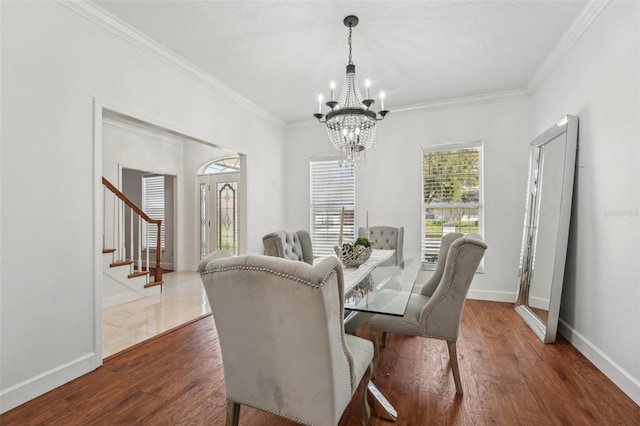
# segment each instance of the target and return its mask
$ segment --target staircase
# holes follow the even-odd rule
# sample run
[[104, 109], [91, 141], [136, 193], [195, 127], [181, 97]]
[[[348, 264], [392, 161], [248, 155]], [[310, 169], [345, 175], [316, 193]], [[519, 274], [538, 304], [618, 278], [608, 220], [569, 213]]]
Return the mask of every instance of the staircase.
[[[103, 294], [102, 305], [103, 309], [145, 297], [159, 295], [162, 290], [161, 250], [157, 247], [161, 230], [161, 221], [149, 217], [106, 179], [103, 177], [103, 268]], [[154, 250], [155, 266], [150, 263], [150, 254]], [[153, 274], [149, 273], [149, 268], [153, 268]], [[155, 246], [149, 242], [155, 239]], [[156, 238], [150, 238], [151, 234]]]

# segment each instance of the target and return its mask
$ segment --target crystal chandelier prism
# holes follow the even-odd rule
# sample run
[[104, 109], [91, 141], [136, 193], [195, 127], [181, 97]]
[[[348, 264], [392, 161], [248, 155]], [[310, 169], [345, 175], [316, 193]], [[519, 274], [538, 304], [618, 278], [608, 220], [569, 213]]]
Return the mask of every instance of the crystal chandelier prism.
[[380, 92], [381, 110], [377, 112], [371, 108], [375, 104], [374, 100], [369, 98], [370, 85], [368, 79], [365, 84], [366, 90], [366, 95], [363, 99], [356, 77], [355, 66], [352, 61], [352, 28], [356, 26], [359, 21], [357, 17], [352, 15], [346, 17], [343, 22], [349, 29], [348, 43], [349, 49], [348, 65], [346, 67], [346, 77], [338, 102], [334, 98], [335, 83], [331, 82], [331, 98], [325, 104], [330, 110], [324, 115], [322, 111], [322, 94], [318, 98], [318, 113], [312, 114], [321, 123], [326, 124], [328, 135], [333, 145], [339, 152], [340, 157], [339, 161], [341, 166], [353, 167], [366, 163], [366, 150], [373, 145], [376, 132], [376, 123], [384, 118], [390, 112], [384, 109], [384, 93]]

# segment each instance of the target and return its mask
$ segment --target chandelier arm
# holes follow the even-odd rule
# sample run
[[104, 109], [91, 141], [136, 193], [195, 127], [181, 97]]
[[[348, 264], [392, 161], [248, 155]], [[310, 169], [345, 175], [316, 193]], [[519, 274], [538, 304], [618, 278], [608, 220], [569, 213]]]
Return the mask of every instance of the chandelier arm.
[[342, 115], [362, 115], [367, 116], [372, 119], [376, 119], [376, 114], [374, 111], [357, 108], [345, 108], [331, 111], [326, 115], [327, 121], [334, 117]]
[[[313, 115], [318, 121], [318, 122], [322, 123], [326, 123], [326, 118], [324, 114], [318, 113], [313, 114]], [[321, 119], [325, 118], [325, 120], [324, 121]]]

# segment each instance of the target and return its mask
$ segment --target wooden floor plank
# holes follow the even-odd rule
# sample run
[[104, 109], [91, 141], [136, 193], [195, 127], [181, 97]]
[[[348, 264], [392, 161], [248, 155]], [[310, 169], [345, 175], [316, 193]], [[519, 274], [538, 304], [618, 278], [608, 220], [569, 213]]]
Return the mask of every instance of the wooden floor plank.
[[[562, 337], [553, 345], [542, 344], [513, 310], [512, 304], [471, 300], [467, 302], [462, 319], [458, 348], [464, 396], [456, 395], [445, 341], [390, 334], [385, 348], [381, 348], [379, 370], [375, 382], [398, 410], [398, 421], [394, 423], [380, 417], [381, 409], [375, 405], [369, 424], [373, 426], [408, 425], [640, 425], [640, 408]], [[144, 343], [106, 361], [102, 367], [0, 416], [2, 426], [55, 424], [64, 425], [217, 425], [224, 424], [226, 406], [222, 361], [212, 317], [208, 317]], [[290, 421], [243, 405], [240, 414], [240, 425], [294, 425]], [[360, 410], [355, 397], [340, 421], [341, 426], [360, 425]], [[368, 336], [366, 326], [358, 334]]]

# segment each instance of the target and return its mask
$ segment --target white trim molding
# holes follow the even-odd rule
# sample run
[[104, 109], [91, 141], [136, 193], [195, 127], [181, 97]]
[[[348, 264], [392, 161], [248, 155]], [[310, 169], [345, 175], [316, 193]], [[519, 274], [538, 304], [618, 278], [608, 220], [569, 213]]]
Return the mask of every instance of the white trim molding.
[[502, 291], [488, 290], [470, 289], [467, 298], [469, 299], [487, 301], [514, 303], [516, 298], [515, 292], [508, 292]]
[[[403, 115], [450, 109], [530, 98], [570, 50], [576, 42], [588, 28], [609, 2], [611, 0], [595, 0], [587, 3], [577, 18], [560, 39], [529, 81], [525, 87], [509, 90], [455, 98], [444, 99], [395, 108], [387, 119]], [[286, 130], [292, 130], [317, 126], [317, 120], [310, 119], [303, 121], [287, 124]]]
[[[227, 85], [111, 14], [91, 2], [84, 2], [65, 0], [56, 0], [61, 4], [111, 32], [119, 37], [169, 65], [251, 112], [286, 130], [311, 127], [318, 124], [315, 120], [308, 120], [291, 123], [286, 123], [281, 119], [243, 96]], [[390, 116], [394, 116], [456, 108], [527, 98], [533, 94], [604, 8], [610, 0], [589, 1], [578, 17], [563, 36], [524, 88], [433, 101], [396, 108]]]
[[592, 363], [608, 378], [638, 405], [640, 405], [640, 382], [614, 361], [610, 357], [584, 336], [560, 318], [559, 323], [558, 332], [564, 337], [582, 354]]
[[566, 55], [577, 41], [609, 2], [609, 0], [597, 0], [595, 1], [589, 1], [580, 13], [578, 17], [561, 38], [527, 84], [526, 91], [531, 97], [539, 87]]
[[523, 99], [527, 99], [529, 96], [526, 90], [522, 89], [509, 90], [462, 97], [445, 99], [395, 108], [392, 112], [393, 116], [406, 115], [409, 114], [435, 111], [481, 105]]
[[228, 99], [271, 123], [284, 128], [284, 122], [278, 117], [244, 97], [227, 85], [178, 55], [104, 10], [91, 2], [82, 1], [56, 0], [61, 4], [114, 34], [152, 56], [162, 61]]
[[98, 358], [101, 364], [101, 356], [95, 353], [89, 353], [79, 358], [38, 375], [1, 391], [0, 394], [0, 413], [4, 413], [22, 404], [46, 393], [87, 373], [95, 370]]
[[[427, 102], [394, 108], [386, 119], [398, 116], [458, 108], [523, 99], [528, 99], [530, 94], [524, 89], [509, 90], [462, 97], [445, 99]], [[291, 123], [286, 126], [286, 130], [300, 129], [314, 127], [322, 128], [318, 124], [317, 120], [311, 118], [307, 120]]]

